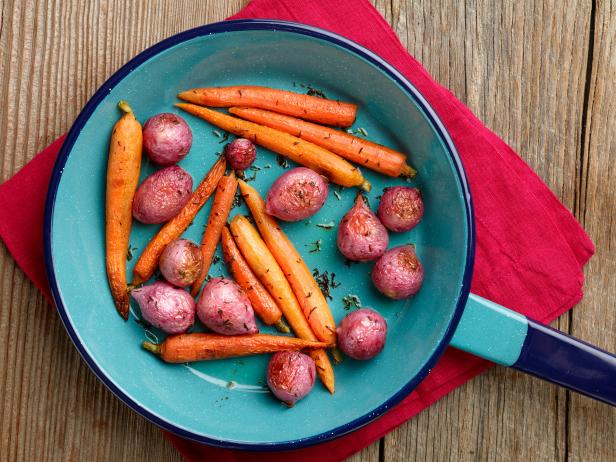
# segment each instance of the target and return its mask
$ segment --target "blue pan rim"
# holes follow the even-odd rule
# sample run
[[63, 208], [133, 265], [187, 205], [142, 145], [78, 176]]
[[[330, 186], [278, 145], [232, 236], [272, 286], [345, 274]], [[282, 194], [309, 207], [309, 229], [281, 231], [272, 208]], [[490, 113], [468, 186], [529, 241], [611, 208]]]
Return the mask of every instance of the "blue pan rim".
[[[337, 34], [316, 27], [288, 21], [264, 19], [243, 19], [219, 22], [194, 28], [172, 36], [154, 45], [140, 53], [115, 72], [97, 91], [86, 104], [71, 127], [61, 148], [53, 169], [46, 201], [43, 232], [45, 265], [53, 299], [63, 324], [73, 343], [86, 363], [102, 383], [118, 398], [132, 409], [156, 425], [181, 437], [220, 448], [251, 451], [277, 451], [297, 449], [326, 442], [347, 434], [371, 422], [393, 407], [414, 390], [430, 371], [449, 344], [463, 312], [470, 290], [475, 254], [475, 232], [473, 207], [470, 189], [461, 159], [444, 125], [423, 96], [403, 75], [378, 55], [358, 44]], [[399, 84], [422, 109], [441, 138], [451, 157], [463, 192], [467, 219], [467, 253], [463, 280], [453, 317], [443, 337], [421, 371], [388, 400], [369, 413], [327, 432], [304, 438], [280, 442], [253, 443], [223, 440], [189, 432], [159, 417], [140, 405], [118, 388], [103, 372], [86, 351], [71, 323], [63, 303], [55, 275], [52, 252], [52, 223], [55, 201], [62, 172], [73, 146], [86, 122], [111, 89], [133, 70], [150, 58], [178, 44], [200, 36], [244, 30], [277, 30], [311, 36], [334, 44], [361, 57], [374, 65]]]

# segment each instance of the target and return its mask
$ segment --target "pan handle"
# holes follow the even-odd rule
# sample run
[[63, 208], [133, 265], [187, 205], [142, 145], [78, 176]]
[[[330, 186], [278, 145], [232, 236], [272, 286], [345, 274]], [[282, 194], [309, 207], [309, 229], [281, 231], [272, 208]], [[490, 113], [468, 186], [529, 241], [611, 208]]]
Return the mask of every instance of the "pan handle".
[[612, 405], [616, 407], [616, 356], [550, 327], [474, 294], [470, 294], [465, 310], [451, 342], [452, 346], [505, 366], [511, 367], [525, 372]]

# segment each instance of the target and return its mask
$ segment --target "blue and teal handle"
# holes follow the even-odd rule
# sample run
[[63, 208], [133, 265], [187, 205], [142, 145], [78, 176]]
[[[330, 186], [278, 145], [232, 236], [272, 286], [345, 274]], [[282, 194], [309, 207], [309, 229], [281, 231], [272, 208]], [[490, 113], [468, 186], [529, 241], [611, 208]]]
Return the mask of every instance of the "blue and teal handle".
[[505, 366], [511, 367], [528, 373], [612, 405], [616, 405], [616, 356], [552, 328], [471, 293], [460, 322], [451, 342], [452, 346]]

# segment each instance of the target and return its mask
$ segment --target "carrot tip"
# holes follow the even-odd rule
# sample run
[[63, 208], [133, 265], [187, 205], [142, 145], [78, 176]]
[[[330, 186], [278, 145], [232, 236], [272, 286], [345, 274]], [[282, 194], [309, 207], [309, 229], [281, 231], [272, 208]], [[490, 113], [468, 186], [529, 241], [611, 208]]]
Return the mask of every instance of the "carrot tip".
[[191, 93], [189, 89], [188, 91], [184, 91], [177, 94], [177, 97], [185, 101], [193, 102], [194, 98], [191, 98]]
[[367, 192], [370, 192], [372, 188], [372, 186], [371, 184], [368, 180], [364, 180], [364, 181], [360, 186], [361, 189]]
[[130, 106], [125, 100], [121, 100], [118, 104], [119, 109], [126, 113], [131, 113], [133, 112]]
[[410, 178], [414, 178], [417, 174], [417, 172], [414, 168], [409, 165], [405, 165], [402, 169], [401, 176]]
[[274, 324], [275, 328], [280, 332], [285, 334], [290, 333], [290, 329], [286, 322], [281, 318], [281, 319]]
[[151, 342], [145, 341], [142, 343], [142, 347], [148, 351], [156, 355], [160, 355], [160, 345]]

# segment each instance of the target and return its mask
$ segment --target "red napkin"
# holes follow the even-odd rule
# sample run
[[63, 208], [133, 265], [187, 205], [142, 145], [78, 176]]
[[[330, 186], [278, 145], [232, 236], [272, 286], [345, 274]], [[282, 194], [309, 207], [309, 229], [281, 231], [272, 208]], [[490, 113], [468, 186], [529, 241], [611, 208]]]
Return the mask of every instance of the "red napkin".
[[[463, 160], [473, 195], [476, 216], [477, 248], [472, 291], [543, 322], [551, 321], [572, 307], [582, 296], [583, 275], [582, 267], [594, 252], [594, 245], [571, 214], [519, 156], [475, 117], [452, 93], [434, 81], [418, 62], [408, 54], [386, 22], [367, 0], [324, 0], [312, 2], [301, 0], [254, 0], [233, 18], [272, 18], [296, 21], [330, 30], [353, 40], [377, 53], [404, 74], [423, 94], [444, 122]], [[372, 423], [342, 438], [313, 447], [281, 453], [251, 453], [218, 449], [202, 445], [168, 434], [170, 440], [187, 460], [244, 461], [336, 461], [344, 459], [380, 438], [454, 389], [489, 367], [491, 363], [450, 348], [422, 384], [396, 407]], [[15, 176], [0, 187], [0, 235], [24, 272], [49, 299], [49, 291], [43, 266], [42, 229], [44, 199], [54, 161], [62, 141], [62, 137], [39, 154]]]

